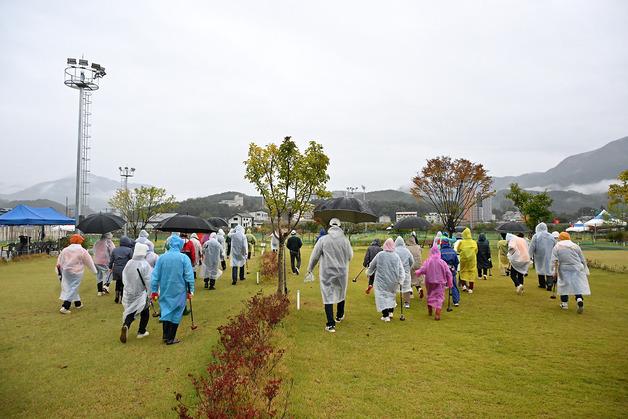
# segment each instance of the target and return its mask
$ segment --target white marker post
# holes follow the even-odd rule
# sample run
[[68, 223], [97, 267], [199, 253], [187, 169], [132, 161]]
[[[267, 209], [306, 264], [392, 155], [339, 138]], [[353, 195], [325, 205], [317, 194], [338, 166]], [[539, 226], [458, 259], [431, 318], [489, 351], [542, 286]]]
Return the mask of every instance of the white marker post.
[[260, 283], [259, 276], [259, 272], [257, 272], [256, 275], [256, 284], [259, 284]]
[[300, 290], [297, 290], [296, 297], [296, 302], [297, 310], [300, 310]]

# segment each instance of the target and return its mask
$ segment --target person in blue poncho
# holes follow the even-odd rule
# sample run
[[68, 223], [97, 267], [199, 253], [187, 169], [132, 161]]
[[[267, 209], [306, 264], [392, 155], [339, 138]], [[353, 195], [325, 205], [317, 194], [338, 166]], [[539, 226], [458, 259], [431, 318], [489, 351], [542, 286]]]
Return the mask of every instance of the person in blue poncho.
[[457, 270], [459, 263], [458, 257], [456, 253], [452, 247], [452, 243], [455, 243], [456, 239], [455, 237], [450, 239], [448, 238], [446, 232], [441, 239], [440, 251], [441, 255], [441, 259], [445, 261], [449, 267], [452, 274], [453, 286], [450, 291], [452, 295], [454, 306], [459, 306], [460, 300], [460, 295], [456, 280], [457, 274]]
[[189, 257], [182, 253], [183, 240], [177, 236], [170, 236], [169, 250], [158, 259], [151, 276], [151, 298], [158, 299], [161, 313], [160, 319], [163, 327], [163, 339], [168, 346], [180, 342], [175, 336], [186, 305], [186, 298], [191, 299], [194, 292], [194, 278], [192, 265]]

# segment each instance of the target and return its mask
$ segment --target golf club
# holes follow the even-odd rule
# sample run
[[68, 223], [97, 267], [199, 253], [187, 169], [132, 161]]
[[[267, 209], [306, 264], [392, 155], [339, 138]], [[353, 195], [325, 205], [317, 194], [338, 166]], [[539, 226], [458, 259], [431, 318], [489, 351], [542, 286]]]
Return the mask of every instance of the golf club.
[[400, 282], [400, 302], [401, 310], [400, 321], [405, 321], [405, 317], [403, 311], [404, 307], [403, 302], [403, 296], [401, 284]]
[[366, 267], [363, 267], [362, 269], [356, 276], [352, 281], [353, 282], [357, 282], [357, 278], [359, 277]]
[[[149, 298], [149, 304], [152, 309], [153, 313], [152, 312], [152, 317], [158, 317], [159, 315], [160, 314], [156, 312], [152, 299]], [[146, 284], [138, 267], [136, 270], [143, 285], [146, 290]], [[149, 292], [149, 290], [147, 290], [147, 295]]]
[[[191, 330], [196, 330], [198, 326], [194, 323], [193, 310], [192, 304], [192, 300], [190, 297], [189, 301], [190, 305], [190, 313], [192, 325], [191, 326]], [[187, 287], [187, 293], [190, 294], [190, 288], [189, 284], [186, 283]]]
[[448, 297], [448, 303], [446, 311], [449, 312], [453, 311], [453, 309], [451, 307], [451, 299], [452, 293], [451, 288], [449, 288]]
[[557, 282], [558, 278], [556, 277], [555, 276], [552, 288], [552, 295], [549, 297], [552, 299], [556, 299], [557, 293], [556, 294], [557, 288]]

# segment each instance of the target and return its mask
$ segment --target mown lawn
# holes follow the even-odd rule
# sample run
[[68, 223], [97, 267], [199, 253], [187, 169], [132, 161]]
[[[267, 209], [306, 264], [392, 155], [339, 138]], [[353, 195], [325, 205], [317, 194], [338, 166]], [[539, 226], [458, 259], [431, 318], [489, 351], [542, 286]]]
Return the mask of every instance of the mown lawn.
[[[510, 279], [494, 276], [478, 284], [473, 295], [464, 294], [461, 306], [438, 322], [427, 317], [424, 301], [414, 300], [402, 323], [397, 310], [394, 322], [384, 325], [375, 309], [373, 297], [364, 295], [365, 275], [349, 285], [346, 319], [335, 334], [324, 333], [324, 317], [318, 283], [304, 284], [301, 277], [290, 276], [289, 285], [293, 301], [297, 288], [301, 293], [302, 310], [293, 310], [278, 332], [278, 343], [287, 349], [283, 369], [294, 382], [290, 395], [289, 413], [295, 417], [418, 417], [432, 415], [452, 417], [503, 417], [526, 416], [557, 417], [622, 417], [628, 409], [628, 317], [625, 306], [628, 299], [628, 276], [593, 270], [591, 278], [592, 296], [586, 299], [585, 314], [577, 315], [572, 301], [570, 311], [561, 311], [546, 291], [535, 288], [535, 274], [528, 276], [525, 296], [516, 296]], [[216, 327], [241, 308], [241, 301], [261, 288], [270, 293], [276, 288], [272, 282], [256, 286], [253, 270], [248, 280], [234, 288], [222, 279], [216, 293], [199, 289], [194, 299], [195, 319], [200, 327], [192, 333], [187, 316], [179, 330], [184, 343], [167, 348], [160, 343], [160, 325], [151, 318], [149, 337], [141, 341], [132, 337], [125, 346], [117, 341], [122, 309], [111, 297], [96, 297], [93, 275], [87, 273], [80, 292], [87, 307], [66, 317], [58, 313], [58, 281], [53, 272], [54, 258], [0, 266], [0, 329], [2, 333], [0, 374], [0, 416], [48, 417], [173, 417], [174, 391], [192, 392], [186, 373], [201, 373], [217, 338]], [[351, 267], [352, 277], [360, 270], [364, 248], [358, 248]], [[304, 252], [304, 266], [309, 256], [309, 248]]]

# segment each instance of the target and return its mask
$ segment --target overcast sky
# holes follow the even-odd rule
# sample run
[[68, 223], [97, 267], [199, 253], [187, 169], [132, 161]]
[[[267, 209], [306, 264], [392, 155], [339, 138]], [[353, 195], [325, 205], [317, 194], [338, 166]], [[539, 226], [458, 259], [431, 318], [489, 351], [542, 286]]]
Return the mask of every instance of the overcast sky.
[[128, 1], [83, 2], [0, 0], [0, 137], [3, 183], [27, 185], [72, 174], [75, 168], [78, 94], [62, 84], [66, 58], [83, 56], [106, 67], [108, 73], [93, 97], [92, 138], [92, 173], [118, 180], [118, 165], [137, 167], [135, 181], [165, 187], [180, 198], [231, 190], [254, 192], [242, 175], [249, 141], [266, 144], [290, 135], [303, 145], [311, 138], [323, 144], [330, 157], [330, 190], [365, 184], [368, 190], [405, 186], [427, 158], [445, 154], [481, 162], [496, 176], [548, 170], [569, 154], [591, 150], [628, 134], [628, 1], [502, 1], [371, 1], [222, 1], [218, 2]]

